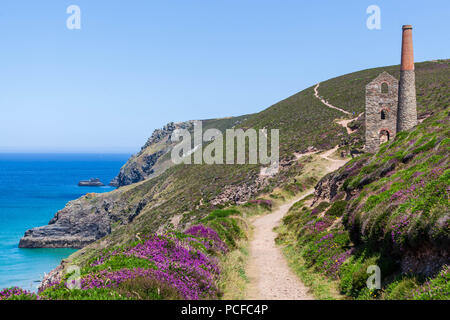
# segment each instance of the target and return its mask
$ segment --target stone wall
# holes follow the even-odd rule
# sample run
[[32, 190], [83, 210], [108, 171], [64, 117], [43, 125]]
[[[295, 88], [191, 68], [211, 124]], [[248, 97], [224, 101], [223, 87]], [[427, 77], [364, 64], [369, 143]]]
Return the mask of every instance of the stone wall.
[[417, 114], [416, 99], [415, 76], [415, 70], [401, 70], [400, 81], [398, 104], [398, 115], [397, 130], [398, 132], [408, 130], [413, 127], [417, 125]]
[[[398, 80], [386, 72], [383, 72], [376, 78], [366, 86], [366, 108], [365, 113], [366, 127], [365, 148], [367, 152], [376, 152], [379, 148], [380, 143], [387, 139], [391, 140], [395, 137], [397, 130], [398, 89], [399, 87]], [[383, 82], [387, 85], [387, 92], [383, 94], [382, 89]], [[382, 119], [382, 112], [384, 113], [385, 119]], [[382, 136], [386, 137], [384, 140]]]

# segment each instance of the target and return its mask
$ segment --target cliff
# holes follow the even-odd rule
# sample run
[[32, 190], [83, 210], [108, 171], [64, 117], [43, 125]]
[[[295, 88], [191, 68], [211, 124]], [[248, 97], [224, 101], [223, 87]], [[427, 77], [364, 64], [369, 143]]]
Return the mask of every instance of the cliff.
[[170, 152], [175, 144], [171, 139], [171, 135], [175, 129], [184, 129], [192, 131], [194, 121], [186, 121], [188, 122], [175, 123], [171, 122], [165, 125], [163, 128], [155, 130], [140, 151], [140, 152], [130, 158], [124, 166], [120, 170], [118, 174], [110, 183], [111, 186], [120, 187], [138, 182], [159, 175], [172, 165], [170, 158]]
[[19, 247], [24, 248], [40, 248], [44, 247], [49, 248], [81, 248], [109, 234], [114, 224], [121, 223], [130, 223], [139, 212], [139, 206], [129, 205], [118, 197], [119, 193], [115, 191], [109, 193], [101, 194], [90, 193], [76, 200], [70, 202], [51, 219], [48, 225], [34, 228], [26, 231], [23, 238], [20, 240]]

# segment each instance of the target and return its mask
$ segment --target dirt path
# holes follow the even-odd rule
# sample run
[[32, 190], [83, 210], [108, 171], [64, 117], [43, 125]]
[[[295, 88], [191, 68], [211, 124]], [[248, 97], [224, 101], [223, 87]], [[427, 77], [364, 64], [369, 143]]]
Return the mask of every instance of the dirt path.
[[337, 121], [335, 122], [337, 123], [345, 128], [346, 128], [348, 134], [351, 134], [357, 130], [352, 130], [352, 129], [348, 127], [348, 124], [353, 121], [357, 119], [359, 117], [357, 117], [353, 119], [345, 119]]
[[[296, 202], [311, 194], [315, 190], [310, 190], [305, 194], [280, 206], [277, 210], [270, 214], [255, 218], [252, 222], [254, 229], [253, 237], [250, 243], [250, 254], [249, 263], [246, 272], [249, 278], [250, 282], [247, 293], [247, 299], [254, 300], [307, 300], [314, 299], [308, 288], [302, 283], [289, 267], [287, 262], [279, 247], [276, 246], [275, 241], [277, 234], [273, 229], [278, 225], [291, 206]], [[325, 174], [336, 170], [345, 164], [349, 160], [337, 160], [329, 157], [336, 151], [338, 146], [319, 154], [320, 157], [329, 161]]]
[[[309, 290], [298, 278], [289, 267], [286, 260], [281, 251], [275, 244], [275, 240], [277, 233], [273, 230], [280, 222], [291, 206], [296, 202], [311, 194], [315, 190], [310, 190], [305, 194], [280, 206], [277, 210], [270, 214], [255, 218], [252, 222], [254, 229], [254, 233], [253, 238], [250, 243], [250, 257], [248, 267], [246, 271], [250, 281], [248, 290], [247, 299], [254, 300], [309, 300], [314, 298], [308, 291]], [[349, 160], [337, 160], [329, 157], [337, 150], [338, 146], [334, 148], [319, 154], [320, 157], [329, 161], [325, 174], [336, 170], [345, 164]]]
[[336, 145], [334, 148], [324, 152], [321, 154], [319, 154], [319, 156], [331, 162], [329, 166], [327, 168], [327, 173], [330, 172], [332, 172], [338, 169], [345, 164], [348, 160], [346, 159], [339, 160], [331, 158], [330, 157], [338, 148], [340, 146]]
[[334, 106], [326, 101], [326, 100], [319, 96], [318, 89], [320, 85], [320, 83], [318, 83], [314, 89], [314, 93], [315, 97], [319, 99], [323, 104], [330, 108], [338, 110], [348, 115], [351, 115], [351, 113], [335, 106]]
[[247, 298], [251, 300], [309, 300], [314, 298], [308, 292], [308, 288], [304, 285], [290, 269], [282, 253], [275, 243], [275, 239], [277, 235], [272, 229], [278, 225], [282, 218], [293, 204], [314, 191], [310, 190], [307, 194], [301, 197], [284, 204], [271, 214], [256, 218], [253, 222], [254, 230], [254, 236], [250, 244], [250, 260], [247, 272], [250, 282]]
[[[250, 281], [247, 295], [247, 299], [254, 300], [307, 300], [314, 299], [308, 288], [302, 283], [289, 267], [286, 260], [281, 251], [275, 244], [275, 239], [277, 235], [273, 230], [280, 222], [291, 206], [296, 202], [311, 194], [315, 190], [310, 190], [305, 194], [280, 206], [277, 210], [270, 214], [255, 218], [252, 222], [254, 229], [254, 233], [253, 238], [250, 243], [250, 257], [248, 267], [246, 271]], [[325, 174], [336, 170], [342, 166], [348, 161], [347, 159], [337, 160], [329, 157], [339, 148], [336, 145], [334, 148], [321, 153], [314, 151], [296, 155], [296, 161], [302, 157], [318, 153], [320, 157], [330, 162], [326, 169]], [[333, 106], [319, 96], [318, 91], [319, 83], [314, 89], [315, 95], [324, 105], [350, 115], [350, 113], [340, 108]], [[351, 119], [343, 119], [336, 122], [346, 128], [349, 134], [353, 132], [348, 126], [348, 123], [358, 118]]]
[[[318, 89], [320, 85], [320, 83], [318, 83], [314, 89], [314, 96], [318, 99], [326, 106], [330, 108], [338, 110], [348, 115], [351, 115], [351, 113], [333, 105], [329, 103], [323, 98], [319, 96]], [[357, 119], [359, 119], [357, 118], [363, 114], [361, 112], [361, 114], [352, 119], [346, 119], [336, 120], [336, 124], [337, 123], [345, 128], [346, 128], [348, 134], [351, 134], [356, 131], [348, 127], [348, 124]]]

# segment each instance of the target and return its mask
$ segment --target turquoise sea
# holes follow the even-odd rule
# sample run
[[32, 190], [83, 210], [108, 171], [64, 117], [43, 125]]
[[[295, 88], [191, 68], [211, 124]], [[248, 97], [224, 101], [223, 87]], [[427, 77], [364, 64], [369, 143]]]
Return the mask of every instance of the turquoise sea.
[[100, 178], [103, 183], [107, 184], [119, 171], [130, 155], [126, 154], [0, 154], [0, 289], [5, 287], [16, 286], [35, 291], [44, 274], [50, 271], [59, 264], [61, 260], [76, 251], [72, 249], [18, 249], [19, 240], [27, 229], [47, 224], [57, 211], [63, 208], [68, 201], [73, 200], [89, 192], [107, 192], [113, 190], [113, 187], [77, 187], [78, 180], [93, 178]]

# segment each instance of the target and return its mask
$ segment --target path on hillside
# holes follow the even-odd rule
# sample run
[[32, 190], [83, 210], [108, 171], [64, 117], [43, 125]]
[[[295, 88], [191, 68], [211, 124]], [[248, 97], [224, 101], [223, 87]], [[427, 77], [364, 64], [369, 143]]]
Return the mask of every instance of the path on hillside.
[[[335, 109], [344, 113], [348, 115], [351, 115], [351, 113], [333, 105], [328, 102], [323, 98], [319, 95], [318, 89], [320, 85], [320, 83], [319, 83], [315, 86], [314, 91], [314, 96], [318, 99], [326, 106], [330, 108]], [[346, 128], [348, 134], [351, 134], [356, 131], [348, 127], [348, 124], [357, 119], [364, 113], [360, 114], [354, 118], [350, 119], [346, 119], [336, 120], [336, 124], [337, 123], [345, 128]]]
[[327, 173], [335, 171], [345, 164], [348, 160], [349, 159], [342, 159], [338, 160], [336, 159], [330, 158], [331, 155], [336, 152], [339, 146], [337, 144], [334, 148], [319, 154], [320, 157], [327, 160], [331, 162], [327, 167]]
[[[254, 229], [253, 239], [250, 242], [250, 256], [248, 266], [246, 272], [250, 281], [247, 294], [247, 298], [251, 300], [307, 300], [314, 299], [309, 290], [298, 278], [289, 267], [287, 262], [279, 247], [276, 246], [275, 241], [277, 234], [273, 229], [278, 226], [281, 220], [293, 204], [314, 192], [314, 190], [310, 190], [299, 198], [290, 201], [282, 205], [276, 210], [270, 214], [255, 218], [252, 222]], [[315, 154], [331, 163], [325, 169], [324, 175], [338, 169], [348, 161], [347, 159], [338, 160], [329, 157], [338, 150], [338, 145], [331, 149], [323, 152], [317, 151], [311, 151], [304, 154], [296, 155], [296, 161], [303, 156]], [[330, 108], [338, 110], [348, 115], [352, 114], [340, 108], [333, 106], [319, 96], [318, 92], [319, 82], [314, 89], [315, 95], [323, 104]], [[349, 134], [353, 132], [347, 124], [359, 117], [352, 119], [346, 119], [335, 121], [339, 124], [346, 128]]]
[[[279, 247], [275, 243], [275, 239], [277, 234], [273, 229], [278, 226], [281, 220], [293, 204], [311, 194], [315, 190], [310, 190], [305, 194], [280, 206], [277, 210], [270, 214], [255, 218], [252, 222], [254, 230], [253, 238], [250, 242], [250, 256], [248, 266], [246, 272], [250, 281], [247, 294], [247, 299], [254, 300], [307, 300], [314, 299], [309, 290], [298, 278], [289, 267], [287, 262]], [[329, 157], [336, 151], [338, 146], [321, 153], [315, 152], [311, 152], [310, 154], [318, 153], [320, 157], [330, 162], [323, 175], [336, 170], [345, 164], [348, 160], [337, 160]]]
[[247, 299], [254, 300], [309, 300], [313, 299], [312, 295], [308, 293], [308, 289], [297, 277], [290, 269], [285, 258], [280, 249], [276, 246], [275, 241], [277, 233], [272, 230], [277, 226], [282, 218], [293, 204], [305, 197], [313, 192], [311, 189], [307, 194], [280, 206], [277, 210], [270, 214], [256, 218], [253, 222], [254, 230], [253, 238], [250, 243], [250, 260], [248, 266], [247, 272], [250, 282], [248, 290]]
[[323, 98], [319, 96], [318, 89], [320, 85], [320, 83], [318, 83], [314, 89], [314, 96], [318, 99], [325, 105], [330, 108], [332, 108], [340, 111], [348, 115], [351, 115], [351, 113], [333, 105], [329, 103]]

